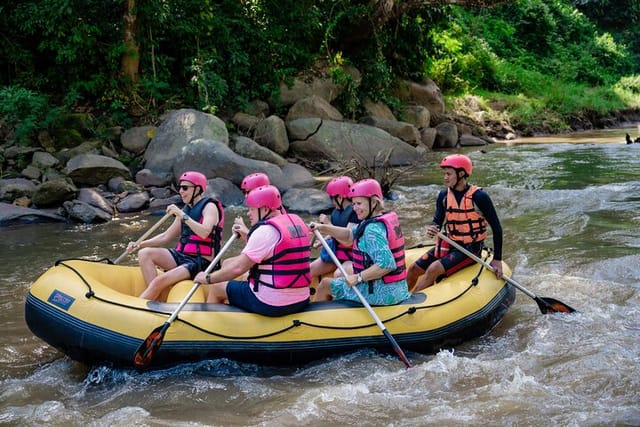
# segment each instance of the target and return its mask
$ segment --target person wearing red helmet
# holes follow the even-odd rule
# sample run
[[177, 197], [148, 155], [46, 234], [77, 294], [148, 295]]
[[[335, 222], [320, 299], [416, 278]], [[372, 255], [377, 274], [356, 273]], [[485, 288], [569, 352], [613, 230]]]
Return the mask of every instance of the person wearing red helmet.
[[[130, 253], [138, 251], [138, 259], [147, 287], [139, 297], [152, 300], [159, 300], [163, 291], [181, 280], [193, 279], [197, 273], [205, 270], [220, 248], [224, 219], [223, 207], [220, 201], [204, 196], [207, 186], [207, 178], [201, 172], [187, 171], [179, 177], [179, 193], [185, 205], [183, 209], [174, 204], [167, 207], [166, 212], [175, 216], [173, 223], [163, 232], [138, 244], [130, 242], [127, 249]], [[163, 247], [180, 237], [175, 250]], [[158, 275], [158, 268], [166, 272]]]
[[397, 215], [393, 211], [385, 212], [381, 187], [376, 179], [364, 179], [352, 184], [350, 194], [354, 208], [360, 223], [352, 229], [328, 224], [311, 224], [310, 228], [316, 228], [322, 233], [329, 234], [340, 243], [351, 246], [353, 251], [352, 260], [353, 274], [349, 274], [345, 277], [326, 278], [321, 281], [316, 290], [314, 301], [345, 300], [360, 302], [359, 296], [351, 288], [356, 285], [364, 297], [371, 305], [395, 305], [411, 297], [407, 287], [404, 250], [404, 240]]
[[[267, 316], [281, 316], [301, 311], [309, 304], [311, 276], [309, 271], [310, 237], [306, 226], [300, 217], [294, 214], [283, 214], [280, 209], [282, 204], [280, 194], [276, 187], [269, 185], [251, 189], [245, 200], [251, 225], [246, 245], [239, 255], [225, 260], [221, 269], [208, 275], [201, 272], [194, 279], [199, 282], [213, 284], [208, 294], [207, 303], [227, 303], [245, 310]], [[235, 280], [239, 276], [248, 272], [248, 280]], [[237, 233], [238, 225], [233, 224], [232, 230]]]
[[[318, 222], [322, 224], [331, 224], [340, 227], [352, 228], [360, 222], [354, 210], [350, 198], [350, 190], [354, 180], [347, 176], [340, 176], [332, 179], [327, 185], [326, 190], [332, 201], [334, 208], [330, 216], [323, 214], [319, 216]], [[311, 264], [311, 273], [312, 277], [325, 275], [334, 272], [338, 275], [340, 273], [329, 255], [324, 248], [321, 248], [319, 257], [314, 260]], [[327, 242], [343, 265], [346, 271], [352, 271], [351, 263], [352, 247], [344, 245], [329, 237]]]
[[[472, 174], [472, 160], [465, 155], [455, 154], [444, 157], [440, 164], [444, 172], [444, 182], [447, 188], [439, 192], [436, 201], [436, 209], [432, 223], [426, 230], [427, 236], [433, 238], [442, 229], [452, 239], [480, 257], [487, 233], [487, 224], [491, 227], [494, 246], [494, 255], [491, 264], [497, 277], [502, 277], [502, 250], [503, 234], [501, 225], [493, 203], [488, 193], [478, 186], [469, 184], [467, 180]], [[435, 246], [424, 254], [409, 267], [407, 278], [409, 288], [416, 293], [434, 284], [439, 278], [448, 276], [461, 269], [476, 262], [458, 250], [437, 239]]]

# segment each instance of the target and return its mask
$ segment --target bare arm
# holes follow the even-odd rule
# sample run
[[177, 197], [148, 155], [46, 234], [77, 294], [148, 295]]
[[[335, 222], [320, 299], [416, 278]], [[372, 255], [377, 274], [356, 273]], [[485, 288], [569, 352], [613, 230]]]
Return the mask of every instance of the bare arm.
[[344, 245], [349, 246], [353, 245], [353, 236], [351, 228], [344, 227], [340, 227], [333, 225], [329, 224], [311, 223], [309, 227], [313, 230], [315, 228], [319, 230], [323, 234], [327, 234], [331, 236], [338, 241]]
[[223, 268], [214, 272], [209, 275], [209, 280], [207, 281], [204, 272], [198, 273], [194, 279], [195, 282], [204, 283], [217, 283], [231, 280], [239, 276], [248, 271], [255, 263], [243, 253], [242, 253], [234, 257], [228, 258], [225, 262]]

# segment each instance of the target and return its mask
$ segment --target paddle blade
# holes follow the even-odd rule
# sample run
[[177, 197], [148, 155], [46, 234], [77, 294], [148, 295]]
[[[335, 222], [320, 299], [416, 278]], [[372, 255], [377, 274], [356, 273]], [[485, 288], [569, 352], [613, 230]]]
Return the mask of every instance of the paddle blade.
[[555, 299], [546, 297], [536, 297], [535, 299], [542, 313], [545, 314], [562, 313], [567, 314], [575, 312], [576, 310], [565, 304]]
[[168, 322], [153, 330], [137, 350], [134, 356], [134, 366], [138, 368], [146, 368], [152, 360], [156, 351], [162, 344], [166, 331], [170, 325]]
[[382, 331], [386, 337], [390, 342], [394, 350], [397, 354], [399, 357], [404, 363], [407, 368], [411, 368], [412, 366], [410, 362], [399, 345], [398, 344], [395, 339], [389, 332], [386, 328]]

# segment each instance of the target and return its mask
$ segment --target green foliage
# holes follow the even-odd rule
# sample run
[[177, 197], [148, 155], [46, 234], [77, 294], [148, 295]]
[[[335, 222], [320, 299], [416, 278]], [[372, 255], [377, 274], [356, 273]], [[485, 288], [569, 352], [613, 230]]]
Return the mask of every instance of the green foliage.
[[35, 136], [38, 130], [47, 127], [56, 115], [56, 111], [52, 110], [47, 96], [19, 86], [8, 86], [0, 88], [0, 114], [7, 123], [12, 132], [10, 139], [26, 146]]
[[[131, 127], [141, 111], [145, 121], [167, 108], [192, 107], [218, 114], [244, 107], [250, 99], [268, 99], [278, 108], [279, 85], [303, 71], [313, 70], [316, 63], [329, 64], [332, 78], [346, 89], [337, 102], [344, 115], [356, 119], [365, 98], [386, 103], [398, 114], [403, 107], [394, 95], [394, 85], [399, 77], [415, 81], [434, 80], [448, 96], [470, 93], [505, 93], [511, 101], [509, 112], [519, 124], [560, 129], [574, 117], [637, 106], [640, 65], [640, 3], [636, 0], [516, 0], [491, 9], [433, 5], [413, 8], [370, 33], [364, 30], [377, 19], [373, 9], [377, 3], [357, 0], [322, 1], [304, 0], [137, 0], [136, 5], [140, 80], [132, 83], [121, 71], [122, 56], [126, 51], [123, 39], [125, 0], [24, 0], [0, 4], [0, 85], [4, 85], [2, 112], [14, 128], [13, 139], [29, 142], [37, 129], [49, 126], [56, 116], [55, 109], [94, 108], [105, 114], [99, 121]], [[363, 79], [358, 85], [346, 68], [352, 66], [359, 70]]]

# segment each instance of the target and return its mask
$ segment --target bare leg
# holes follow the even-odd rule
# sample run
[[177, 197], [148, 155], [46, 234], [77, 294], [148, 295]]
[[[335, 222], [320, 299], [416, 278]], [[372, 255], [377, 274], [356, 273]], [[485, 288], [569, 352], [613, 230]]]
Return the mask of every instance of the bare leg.
[[182, 280], [186, 280], [190, 278], [190, 273], [184, 266], [179, 266], [172, 269], [163, 274], [161, 274], [154, 278], [140, 296], [142, 298], [152, 300], [159, 300], [162, 291]]
[[158, 276], [157, 269], [158, 267], [164, 270], [171, 270], [177, 266], [168, 249], [164, 248], [144, 248], [139, 251], [138, 256], [139, 264], [147, 287]]
[[415, 287], [419, 277], [425, 273], [425, 270], [415, 263], [413, 263], [407, 271], [407, 278], [406, 278], [409, 291], [412, 291], [414, 287]]
[[333, 272], [336, 268], [334, 264], [325, 262], [320, 258], [316, 258], [310, 265], [310, 272], [312, 277], [324, 276], [325, 275]]
[[324, 278], [319, 284], [313, 297], [312, 302], [328, 301], [332, 300], [331, 294], [330, 290], [331, 278]]
[[445, 273], [444, 267], [440, 261], [435, 261], [427, 268], [426, 272], [423, 276], [419, 278], [415, 286], [412, 291], [414, 293], [418, 292], [434, 284], [437, 278]]
[[228, 304], [228, 296], [226, 290], [228, 282], [220, 282], [212, 285], [207, 298], [207, 303], [223, 303]]

